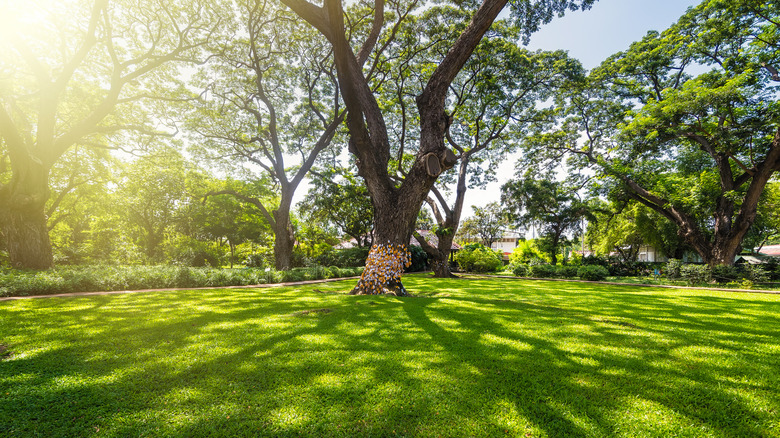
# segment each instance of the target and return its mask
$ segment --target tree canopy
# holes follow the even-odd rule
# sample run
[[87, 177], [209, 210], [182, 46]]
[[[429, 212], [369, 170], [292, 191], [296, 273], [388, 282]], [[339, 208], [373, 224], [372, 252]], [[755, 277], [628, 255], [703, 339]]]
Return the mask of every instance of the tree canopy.
[[527, 143], [530, 159], [538, 163], [556, 163], [568, 155], [574, 166], [587, 167], [618, 184], [627, 196], [655, 211], [676, 225], [681, 238], [709, 264], [732, 264], [756, 218], [758, 204], [767, 183], [780, 168], [780, 132], [777, 93], [780, 78], [774, 73], [780, 48], [776, 26], [780, 12], [776, 4], [752, 1], [722, 1], [712, 0], [691, 9], [675, 24], [663, 32], [652, 32], [625, 51], [612, 56], [556, 99], [558, 118]]

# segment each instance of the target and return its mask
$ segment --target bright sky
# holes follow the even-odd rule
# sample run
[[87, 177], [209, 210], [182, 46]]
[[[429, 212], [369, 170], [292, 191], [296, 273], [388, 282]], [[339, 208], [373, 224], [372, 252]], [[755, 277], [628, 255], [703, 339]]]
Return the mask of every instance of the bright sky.
[[[640, 40], [649, 30], [662, 31], [675, 22], [691, 6], [698, 4], [701, 0], [598, 0], [589, 11], [569, 13], [561, 18], [557, 18], [533, 35], [528, 47], [533, 49], [556, 50], [560, 49], [567, 50], [571, 56], [580, 60], [586, 69], [593, 69], [609, 56], [617, 52], [626, 50], [632, 42]], [[485, 190], [469, 190], [466, 195], [465, 206], [462, 218], [472, 215], [471, 205], [483, 206], [500, 199], [500, 188], [502, 184], [513, 177], [515, 158], [510, 158], [498, 166], [498, 181]]]

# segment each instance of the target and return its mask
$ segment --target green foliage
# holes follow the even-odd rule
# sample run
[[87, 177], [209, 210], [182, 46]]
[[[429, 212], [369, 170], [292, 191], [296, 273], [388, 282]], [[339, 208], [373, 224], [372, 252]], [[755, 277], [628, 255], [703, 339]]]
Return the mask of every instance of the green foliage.
[[316, 172], [312, 178], [312, 186], [298, 209], [306, 220], [327, 227], [335, 227], [341, 235], [345, 235], [355, 239], [358, 246], [370, 246], [373, 226], [373, 205], [367, 188], [363, 180], [346, 169], [338, 168], [331, 168]]
[[578, 268], [577, 272], [577, 276], [584, 280], [591, 281], [603, 281], [609, 275], [609, 271], [603, 266], [599, 265], [583, 265]]
[[350, 277], [361, 274], [363, 268], [336, 268], [335, 270], [319, 266], [307, 268], [295, 268], [289, 271], [275, 271], [268, 269], [234, 269], [196, 268], [179, 266], [79, 266], [77, 267], [59, 267], [46, 271], [20, 271], [8, 269], [0, 271], [0, 296], [15, 296], [46, 295], [60, 293], [168, 288], [233, 286], [273, 283], [284, 281], [293, 281], [314, 280], [338, 277]]
[[733, 266], [717, 265], [711, 268], [712, 278], [716, 281], [720, 283], [727, 283], [742, 279], [744, 275], [743, 270], [737, 266]]
[[520, 226], [541, 226], [541, 236], [536, 242], [536, 247], [548, 255], [552, 264], [557, 264], [559, 247], [567, 242], [567, 233], [576, 233], [581, 232], [581, 221], [583, 217], [589, 216], [588, 206], [580, 200], [574, 188], [569, 187], [565, 184], [554, 180], [552, 176], [540, 179], [535, 172], [530, 169], [523, 174], [518, 174], [517, 178], [504, 184], [501, 189], [501, 198], [511, 221]]
[[524, 277], [528, 275], [529, 273], [529, 266], [521, 264], [515, 264], [517, 265], [512, 265], [512, 271], [514, 275], [520, 277]]
[[498, 203], [492, 202], [483, 207], [472, 206], [474, 212], [474, 216], [465, 219], [459, 228], [457, 233], [462, 240], [472, 240], [479, 239], [483, 245], [489, 247], [502, 236], [507, 225], [502, 208]]
[[666, 277], [673, 280], [681, 278], [681, 269], [683, 265], [682, 261], [678, 259], [670, 259], [667, 264], [665, 268]]
[[406, 267], [406, 272], [417, 272], [424, 271], [428, 269], [428, 265], [429, 257], [425, 251], [419, 246], [415, 245], [411, 245], [409, 248], [411, 252], [411, 264], [407, 269]]
[[165, 243], [165, 251], [166, 257], [169, 263], [182, 266], [203, 267], [219, 267], [223, 265], [225, 258], [224, 250], [220, 249], [212, 242], [206, 242], [182, 235], [175, 235], [171, 239], [167, 239]]
[[712, 272], [709, 266], [705, 265], [691, 264], [684, 264], [679, 269], [680, 277], [690, 285], [698, 285], [705, 284], [711, 281], [712, 277]]
[[461, 270], [467, 272], [475, 272], [479, 273], [494, 272], [498, 270], [503, 264], [501, 256], [498, 251], [494, 251], [481, 244], [473, 243], [466, 246], [455, 254], [455, 260], [458, 264]]
[[569, 265], [560, 265], [556, 266], [556, 270], [557, 268], [556, 276], [562, 278], [573, 278], [578, 276], [578, 267]]
[[243, 264], [248, 267], [259, 268], [266, 268], [274, 266], [274, 256], [272, 247], [255, 247], [252, 253], [247, 256]]
[[538, 249], [535, 244], [534, 240], [520, 240], [510, 255], [509, 258], [510, 265], [514, 266], [524, 264], [528, 264], [535, 261], [537, 262], [544, 260], [544, 256]]
[[340, 249], [335, 249], [324, 253], [315, 259], [316, 263], [323, 266], [336, 266], [341, 268], [354, 267], [359, 267], [364, 266], [370, 250], [370, 247], [352, 247], [354, 248]]
[[760, 283], [769, 281], [770, 277], [770, 273], [764, 266], [758, 265], [751, 265], [749, 264], [744, 266], [746, 278], [754, 283]]
[[552, 278], [557, 276], [557, 270], [555, 265], [543, 264], [538, 264], [529, 266], [529, 275], [534, 278]]

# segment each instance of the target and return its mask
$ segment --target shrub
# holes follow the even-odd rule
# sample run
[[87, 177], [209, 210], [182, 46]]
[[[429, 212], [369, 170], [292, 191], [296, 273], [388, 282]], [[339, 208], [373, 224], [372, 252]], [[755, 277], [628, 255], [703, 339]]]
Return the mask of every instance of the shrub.
[[455, 254], [455, 260], [463, 271], [480, 273], [485, 272], [494, 272], [500, 268], [503, 264], [501, 256], [496, 252], [480, 244], [469, 244]]
[[169, 266], [66, 266], [43, 271], [0, 270], [0, 296], [12, 296], [41, 295], [68, 292], [81, 292], [142, 289], [233, 286], [328, 278], [333, 277], [352, 277], [360, 274], [364, 268], [336, 268], [335, 273], [332, 269], [321, 267], [299, 268], [289, 271], [262, 270], [249, 268], [241, 269], [227, 269]]
[[340, 268], [365, 266], [364, 265], [371, 247], [354, 247], [356, 248], [339, 249], [327, 251], [314, 259], [316, 263], [323, 266], [336, 266]]
[[557, 266], [557, 276], [563, 278], [573, 278], [578, 276], [578, 267], [576, 266], [564, 265], [566, 266]]
[[581, 265], [599, 265], [605, 267], [605, 268], [609, 266], [609, 261], [605, 257], [593, 255], [589, 255], [582, 258]]
[[577, 274], [581, 279], [589, 281], [603, 281], [610, 274], [607, 268], [603, 266], [595, 264], [591, 264], [589, 265], [584, 265], [579, 267]]
[[544, 264], [539, 264], [530, 266], [529, 271], [530, 276], [536, 278], [552, 278], [556, 276], [557, 270], [554, 265]]
[[523, 277], [528, 275], [528, 273], [529, 267], [526, 265], [520, 264], [512, 267], [512, 271], [515, 276]]
[[665, 268], [667, 278], [672, 279], [677, 279], [681, 278], [681, 268], [683, 265], [681, 260], [673, 258], [669, 260]]
[[543, 257], [536, 246], [533, 241], [527, 240], [522, 240], [518, 242], [518, 246], [513, 250], [509, 257], [510, 264], [514, 266], [526, 264], [526, 265], [534, 261], [541, 261]]
[[429, 258], [427, 254], [420, 246], [413, 245], [409, 247], [411, 254], [411, 264], [406, 270], [406, 272], [418, 272], [426, 270], [428, 266], [428, 260]]
[[745, 270], [746, 278], [754, 283], [768, 282], [770, 278], [770, 275], [764, 267], [760, 265], [745, 265]]
[[685, 264], [680, 267], [680, 277], [685, 280], [687, 284], [691, 285], [698, 284], [703, 284], [709, 282], [712, 278], [712, 272], [708, 265]]
[[736, 266], [731, 266], [717, 265], [712, 268], [711, 273], [713, 279], [721, 283], [727, 283], [739, 280], [744, 276], [740, 268]]

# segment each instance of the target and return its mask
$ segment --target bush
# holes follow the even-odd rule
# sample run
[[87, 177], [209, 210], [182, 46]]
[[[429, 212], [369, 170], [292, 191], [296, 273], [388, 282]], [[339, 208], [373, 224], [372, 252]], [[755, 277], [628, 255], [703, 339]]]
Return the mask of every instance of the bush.
[[687, 284], [691, 285], [708, 283], [712, 278], [712, 272], [708, 265], [685, 264], [680, 267], [680, 277], [685, 280]]
[[530, 266], [529, 271], [529, 276], [536, 278], [551, 278], [555, 277], [557, 273], [557, 269], [554, 265], [544, 264], [539, 264]]
[[469, 244], [455, 254], [455, 260], [458, 264], [461, 270], [469, 272], [476, 272], [480, 273], [487, 272], [494, 272], [504, 265], [501, 257], [498, 252], [490, 249], [481, 244]]
[[577, 266], [564, 265], [566, 266], [557, 266], [557, 276], [563, 278], [573, 278], [578, 276], [579, 271]]
[[411, 254], [411, 264], [406, 270], [406, 272], [416, 272], [425, 271], [428, 266], [428, 260], [429, 258], [427, 254], [420, 246], [413, 245], [409, 247]]
[[526, 265], [534, 261], [540, 261], [544, 258], [532, 240], [522, 240], [518, 242], [518, 246], [513, 250], [509, 257], [510, 264], [514, 266], [521, 265]]
[[603, 266], [595, 264], [591, 264], [589, 265], [583, 265], [577, 270], [577, 274], [581, 279], [589, 281], [603, 281], [610, 274], [607, 268]]
[[768, 282], [770, 278], [770, 274], [763, 266], [759, 265], [745, 265], [745, 270], [746, 278], [754, 283]]
[[609, 266], [609, 262], [607, 258], [600, 256], [593, 255], [589, 255], [582, 258], [581, 265], [599, 265], [605, 267], [605, 268]]
[[673, 258], [669, 260], [665, 268], [667, 278], [672, 279], [677, 279], [681, 278], [681, 268], [683, 264], [681, 260]]
[[720, 283], [728, 283], [740, 280], [743, 278], [743, 272], [739, 267], [735, 266], [731, 266], [717, 265], [712, 268], [711, 273], [713, 279]]
[[352, 248], [331, 250], [326, 252], [315, 258], [316, 263], [323, 266], [336, 266], [340, 268], [365, 266], [364, 265], [371, 247], [356, 247]]
[[512, 271], [514, 275], [520, 277], [524, 277], [528, 275], [529, 267], [526, 265], [520, 264], [518, 265], [512, 266]]
[[275, 271], [271, 269], [264, 270], [248, 268], [242, 269], [230, 269], [164, 266], [82, 266], [74, 267], [66, 266], [44, 271], [25, 271], [5, 269], [0, 272], [0, 296], [15, 296], [38, 295], [72, 292], [106, 291], [166, 288], [175, 288], [233, 286], [296, 281], [334, 277], [352, 277], [362, 274], [363, 267], [333, 269], [321, 267], [297, 268], [290, 271]]

